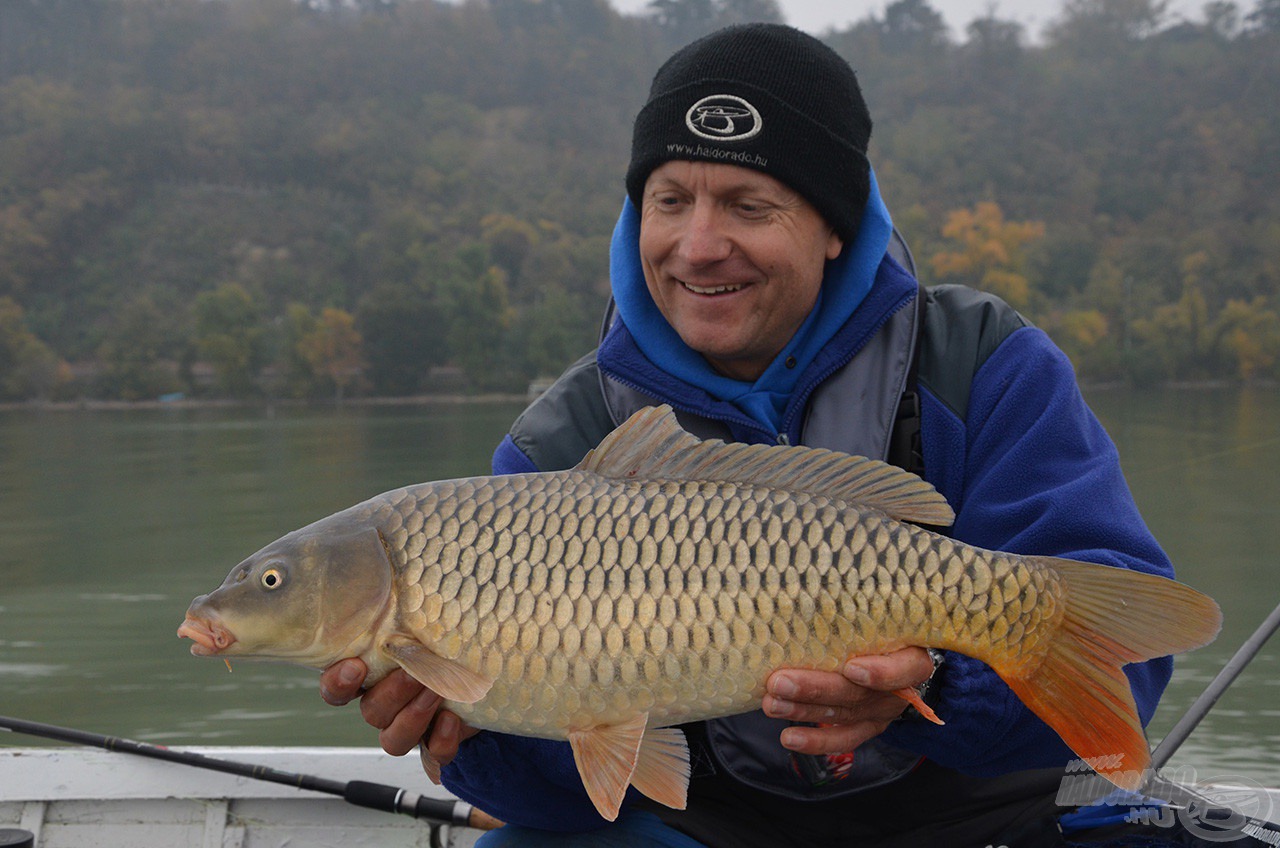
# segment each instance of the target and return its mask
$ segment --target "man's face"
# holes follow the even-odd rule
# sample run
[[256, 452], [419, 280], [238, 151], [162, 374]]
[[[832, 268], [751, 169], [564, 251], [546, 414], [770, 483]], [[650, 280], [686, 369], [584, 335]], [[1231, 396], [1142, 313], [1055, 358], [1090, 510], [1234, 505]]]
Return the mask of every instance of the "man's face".
[[671, 161], [654, 170], [647, 179], [642, 199], [639, 249], [647, 287], [661, 313], [689, 347], [702, 354], [718, 373], [740, 380], [755, 381], [788, 342], [813, 308], [822, 282], [825, 261], [840, 255], [842, 241], [809, 202], [780, 182], [758, 171], [719, 163]]

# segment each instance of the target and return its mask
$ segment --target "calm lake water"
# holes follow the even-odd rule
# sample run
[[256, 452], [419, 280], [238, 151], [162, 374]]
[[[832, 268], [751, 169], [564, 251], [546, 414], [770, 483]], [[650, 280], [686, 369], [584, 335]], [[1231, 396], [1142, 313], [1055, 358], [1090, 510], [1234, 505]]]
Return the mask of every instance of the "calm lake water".
[[[220, 662], [193, 658], [174, 633], [191, 598], [214, 587], [237, 561], [289, 530], [388, 489], [419, 481], [486, 473], [491, 451], [519, 407], [497, 404], [325, 408], [154, 409], [123, 411], [0, 411], [0, 713], [166, 744], [377, 744], [355, 707], [329, 708], [317, 696], [316, 673], [287, 666], [240, 662], [230, 674]], [[1276, 518], [1280, 513], [1280, 391], [1221, 389], [1154, 392], [1091, 391], [1088, 399], [1118, 444], [1131, 485], [1149, 523], [1187, 581], [1217, 598], [1227, 615], [1223, 634], [1214, 645], [1182, 658], [1151, 730], [1153, 740], [1163, 735], [1235, 649], [1280, 599]], [[1194, 768], [1199, 778], [1243, 777], [1280, 787], [1280, 644], [1278, 639], [1245, 672], [1173, 761]], [[0, 733], [0, 744], [32, 746], [39, 741]]]

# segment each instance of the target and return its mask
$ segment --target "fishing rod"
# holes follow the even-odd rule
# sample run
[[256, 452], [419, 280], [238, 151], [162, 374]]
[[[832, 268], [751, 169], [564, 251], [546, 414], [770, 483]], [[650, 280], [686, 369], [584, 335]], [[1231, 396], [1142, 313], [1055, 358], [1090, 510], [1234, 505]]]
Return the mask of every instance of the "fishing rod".
[[1268, 814], [1258, 818], [1237, 809], [1232, 805], [1213, 800], [1191, 787], [1168, 779], [1159, 773], [1221, 697], [1280, 627], [1280, 605], [1278, 605], [1234, 654], [1156, 747], [1152, 754], [1151, 765], [1140, 793], [1162, 798], [1167, 802], [1186, 809], [1196, 815], [1206, 817], [1200, 824], [1211, 825], [1216, 842], [1228, 837], [1237, 838], [1247, 834], [1280, 835]]
[[[1116, 789], [1099, 779], [1096, 797], [1077, 806], [1077, 812], [1062, 817], [1063, 824], [1075, 817], [1069, 829], [1087, 831], [1093, 828], [1135, 821], [1153, 823], [1143, 817], [1143, 808], [1153, 803], [1174, 811], [1183, 827], [1212, 842], [1248, 839], [1247, 845], [1275, 844], [1280, 838], [1277, 822], [1272, 818], [1272, 806], [1261, 788], [1257, 788], [1258, 815], [1252, 815], [1240, 809], [1238, 804], [1210, 798], [1200, 788], [1167, 778], [1159, 772], [1248, 664], [1257, 656], [1266, 642], [1280, 627], [1280, 606], [1276, 607], [1251, 636], [1247, 639], [1156, 747], [1140, 788], [1132, 792]], [[1168, 827], [1174, 823], [1161, 817], [1159, 826]]]
[[1166, 765], [1171, 757], [1209, 712], [1225, 691], [1237, 678], [1243, 670], [1257, 655], [1265, 644], [1280, 627], [1280, 605], [1278, 605], [1251, 636], [1246, 640], [1186, 712], [1160, 742], [1152, 754], [1152, 772]]
[[426, 797], [398, 787], [367, 781], [339, 781], [306, 774], [288, 772], [265, 766], [226, 760], [188, 751], [180, 751], [124, 738], [107, 736], [0, 715], [0, 729], [167, 761], [338, 796], [351, 804], [385, 812], [403, 814], [437, 824], [452, 824], [487, 830], [502, 826], [502, 822], [467, 803]]

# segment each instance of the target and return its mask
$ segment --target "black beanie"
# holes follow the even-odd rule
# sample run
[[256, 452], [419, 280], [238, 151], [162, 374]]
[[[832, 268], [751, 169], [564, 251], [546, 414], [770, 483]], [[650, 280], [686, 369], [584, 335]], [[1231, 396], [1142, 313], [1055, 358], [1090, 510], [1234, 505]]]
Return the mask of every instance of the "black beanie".
[[788, 26], [756, 23], [726, 27], [678, 50], [655, 74], [648, 100], [636, 118], [626, 187], [631, 200], [640, 208], [645, 181], [654, 169], [668, 160], [710, 161], [748, 167], [770, 175], [804, 196], [846, 242], [856, 234], [869, 192], [869, 165], [865, 155], [871, 131], [870, 116], [852, 68], [834, 51], [811, 36]]

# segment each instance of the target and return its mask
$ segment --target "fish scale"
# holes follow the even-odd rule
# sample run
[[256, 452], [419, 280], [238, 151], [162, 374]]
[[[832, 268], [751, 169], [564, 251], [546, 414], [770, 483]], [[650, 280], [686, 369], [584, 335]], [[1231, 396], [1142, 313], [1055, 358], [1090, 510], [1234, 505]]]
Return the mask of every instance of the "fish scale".
[[[369, 685], [399, 666], [441, 697], [474, 727], [569, 741], [588, 794], [604, 818], [615, 818], [629, 783], [661, 803], [683, 807], [689, 771], [687, 746], [671, 725], [758, 709], [767, 677], [780, 667], [838, 670], [849, 657], [915, 645], [955, 650], [984, 661], [1079, 754], [1120, 786], [1136, 787], [1150, 757], [1122, 665], [1196, 647], [1216, 634], [1221, 616], [1212, 600], [1172, 580], [1100, 565], [976, 549], [927, 528], [951, 524], [951, 508], [927, 482], [880, 462], [812, 448], [702, 442], [681, 430], [669, 408], [640, 410], [570, 471], [432, 482], [389, 492], [284, 536], [238, 565], [215, 592], [194, 599], [178, 634], [192, 638], [196, 655], [280, 658], [321, 668], [350, 655], [366, 662]], [[929, 714], [912, 689], [898, 692]]]
[[[655, 727], [748, 710], [758, 705], [768, 673], [782, 665], [833, 670], [849, 656], [923, 643], [947, 647], [962, 633], [989, 647], [1010, 631], [1006, 618], [1019, 618], [1011, 655], [1036, 654], [1042, 633], [1056, 625], [1051, 606], [1023, 608], [1021, 586], [1041, 594], [1052, 576], [1001, 557], [991, 567], [973, 555], [963, 564], [950, 540], [823, 498], [749, 486], [669, 481], [628, 482], [568, 471], [551, 477], [531, 475], [481, 485], [451, 480], [397, 493], [369, 516], [389, 539], [400, 580], [399, 613], [407, 629], [439, 647], [441, 656], [480, 669], [497, 681], [482, 702], [455, 707], [463, 717], [492, 729], [562, 738], [570, 729], [613, 720], [630, 711], [647, 710]], [[992, 572], [1013, 581], [1012, 611], [1002, 599]], [[982, 602], [976, 609], [954, 603], [962, 593]], [[593, 533], [584, 547], [577, 533], [586, 528]], [[706, 693], [705, 678], [719, 683]]]

